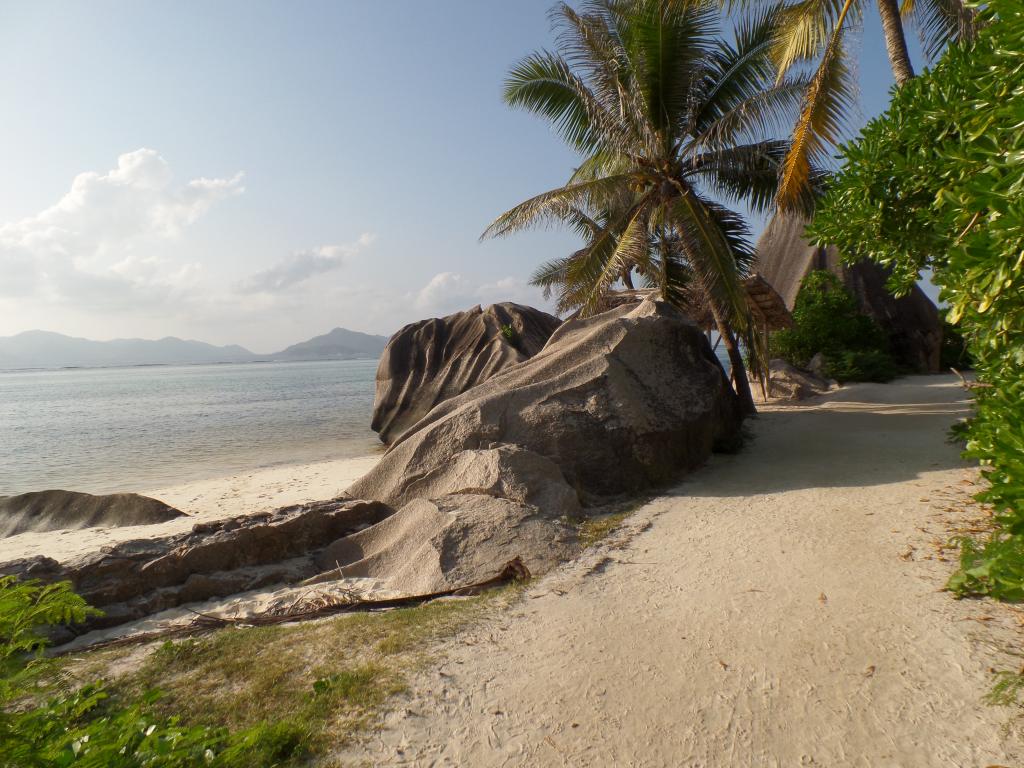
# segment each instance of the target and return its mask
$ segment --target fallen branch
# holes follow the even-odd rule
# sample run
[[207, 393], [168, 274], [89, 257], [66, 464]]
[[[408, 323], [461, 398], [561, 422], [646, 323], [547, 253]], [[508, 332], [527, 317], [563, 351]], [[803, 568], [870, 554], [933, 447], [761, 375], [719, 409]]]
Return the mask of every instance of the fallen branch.
[[949, 369], [958, 376], [964, 389], [969, 391], [975, 389], [992, 388], [994, 385], [984, 382], [972, 381], [968, 381], [960, 371], [952, 367]]
[[487, 580], [447, 590], [423, 594], [376, 600], [356, 600], [325, 604], [311, 609], [293, 610], [282, 613], [267, 611], [243, 618], [233, 619], [192, 611], [196, 617], [189, 624], [96, 642], [71, 650], [58, 650], [53, 655], [58, 656], [90, 650], [97, 650], [143, 643], [154, 640], [187, 637], [227, 627], [246, 627], [267, 626], [309, 620], [335, 614], [373, 611], [420, 605], [442, 597], [477, 595], [492, 588], [516, 581], [525, 581], [531, 577], [530, 571], [518, 556], [508, 561], [497, 575]]

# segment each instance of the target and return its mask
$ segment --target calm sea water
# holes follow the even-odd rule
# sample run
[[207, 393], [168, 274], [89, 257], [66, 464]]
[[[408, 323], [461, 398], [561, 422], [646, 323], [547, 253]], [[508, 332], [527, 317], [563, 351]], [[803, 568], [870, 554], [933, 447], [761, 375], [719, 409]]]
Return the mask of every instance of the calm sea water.
[[381, 450], [381, 445], [370, 428], [376, 360], [0, 372], [0, 496], [56, 487], [98, 493], [147, 490], [270, 466], [367, 455]]
[[150, 489], [262, 467], [365, 455], [380, 450], [380, 443], [370, 428], [376, 360], [5, 372], [0, 373], [0, 496], [50, 488], [64, 488], [98, 493]]

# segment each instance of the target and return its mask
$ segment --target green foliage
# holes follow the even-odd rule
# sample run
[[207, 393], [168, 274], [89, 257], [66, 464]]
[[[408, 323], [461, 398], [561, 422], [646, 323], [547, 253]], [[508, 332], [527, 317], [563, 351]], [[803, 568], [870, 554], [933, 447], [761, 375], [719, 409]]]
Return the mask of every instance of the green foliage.
[[1012, 706], [1018, 703], [1024, 691], [1024, 672], [1016, 672], [1002, 671], [997, 674], [997, 681], [989, 693], [984, 697], [987, 703], [997, 706]]
[[510, 324], [501, 325], [500, 331], [504, 339], [509, 342], [512, 346], [517, 347], [520, 341], [520, 337], [518, 331]]
[[46, 644], [44, 633], [48, 626], [80, 621], [99, 612], [91, 608], [65, 583], [43, 585], [33, 581], [19, 582], [13, 577], [0, 577], [0, 768], [141, 768], [189, 768], [196, 766], [235, 768], [277, 765], [297, 752], [294, 736], [287, 738], [286, 724], [262, 725], [231, 736], [225, 728], [184, 727], [178, 718], [161, 716], [154, 711], [161, 694], [150, 690], [132, 702], [115, 706], [103, 684], [98, 682], [73, 689], [57, 681], [55, 695], [40, 701], [42, 676], [53, 667], [40, 655]]
[[980, 594], [992, 594], [1006, 600], [1024, 601], [1024, 536], [998, 536], [979, 542], [966, 537], [960, 538], [961, 556], [960, 569], [950, 579], [948, 586], [957, 595]]
[[157, 695], [149, 694], [133, 706], [116, 711], [108, 707], [105, 689], [98, 683], [75, 690], [66, 690], [42, 703], [24, 704], [38, 694], [34, 672], [47, 665], [40, 655], [46, 643], [44, 632], [49, 625], [81, 621], [98, 613], [72, 592], [69, 583], [43, 585], [33, 581], [20, 582], [13, 577], [0, 577], [0, 766], [27, 768], [31, 766], [189, 766], [214, 763], [223, 734], [205, 729], [181, 729], [174, 719], [163, 721], [149, 717], [147, 710]]
[[1024, 555], [1024, 128], [1024, 0], [993, 0], [983, 14], [987, 23], [972, 45], [951, 47], [934, 70], [904, 85], [894, 96], [888, 112], [869, 123], [857, 140], [843, 148], [845, 164], [815, 217], [812, 233], [819, 241], [835, 243], [851, 258], [870, 258], [893, 270], [894, 287], [906, 291], [926, 266], [931, 268], [942, 299], [949, 304], [948, 321], [956, 325], [966, 341], [981, 386], [974, 389], [976, 410], [967, 432], [967, 456], [980, 461], [989, 486], [978, 498], [993, 505], [999, 528], [989, 541], [963, 548], [962, 570], [950, 584], [959, 594], [978, 593], [1020, 600]]
[[0, 576], [0, 682], [0, 686], [9, 679], [13, 671], [25, 666], [24, 654], [38, 654], [46, 644], [44, 628], [49, 625], [74, 623], [84, 621], [88, 616], [99, 614], [97, 610], [89, 608], [83, 599], [72, 592], [67, 582], [42, 586], [37, 582], [19, 583], [14, 576]]
[[888, 382], [895, 378], [899, 372], [889, 352], [883, 349], [847, 350], [841, 351], [833, 356], [826, 356], [825, 373], [840, 382]]
[[782, 358], [799, 367], [806, 367], [813, 356], [820, 353], [824, 356], [826, 374], [840, 381], [889, 381], [898, 374], [888, 349], [888, 343], [884, 331], [870, 318], [860, 313], [854, 298], [834, 274], [823, 270], [814, 270], [803, 280], [794, 305], [794, 327], [773, 334], [770, 344], [770, 356]]

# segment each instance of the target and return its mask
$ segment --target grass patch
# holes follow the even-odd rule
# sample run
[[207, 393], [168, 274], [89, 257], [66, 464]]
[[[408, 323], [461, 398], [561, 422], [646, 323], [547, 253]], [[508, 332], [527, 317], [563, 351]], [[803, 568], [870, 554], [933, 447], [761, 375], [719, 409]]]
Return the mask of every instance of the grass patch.
[[635, 511], [631, 509], [586, 519], [579, 524], [578, 535], [581, 545], [585, 548], [592, 546], [607, 537], [614, 531]]
[[997, 679], [993, 687], [985, 696], [986, 703], [996, 706], [1014, 706], [1020, 704], [1020, 700], [1024, 692], [1024, 669], [1018, 672], [1004, 671], [996, 673]]
[[588, 548], [603, 540], [620, 527], [622, 523], [649, 502], [653, 496], [646, 495], [623, 500], [599, 507], [592, 507], [588, 516], [575, 519], [578, 539], [583, 548]]
[[[108, 690], [115, 701], [133, 702], [147, 690], [159, 689], [163, 696], [152, 705], [158, 714], [179, 717], [182, 725], [227, 728], [234, 733], [232, 761], [251, 766], [293, 765], [344, 743], [378, 716], [389, 698], [405, 690], [408, 674], [428, 661], [430, 644], [452, 635], [491, 608], [507, 604], [518, 591], [511, 586], [478, 597], [436, 601], [427, 605], [372, 614], [357, 614], [292, 625], [225, 629], [201, 638], [166, 642], [156, 647], [139, 663], [128, 665], [125, 658], [140, 649], [116, 649], [81, 655], [63, 671], [67, 674], [92, 680], [98, 675], [108, 678]], [[120, 676], [109, 679], [120, 668]]]

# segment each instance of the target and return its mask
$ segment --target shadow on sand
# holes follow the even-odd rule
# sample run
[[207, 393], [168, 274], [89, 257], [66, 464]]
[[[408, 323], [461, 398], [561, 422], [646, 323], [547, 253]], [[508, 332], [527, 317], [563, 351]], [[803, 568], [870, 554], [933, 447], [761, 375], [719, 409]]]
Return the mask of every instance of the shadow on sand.
[[764, 412], [750, 424], [753, 435], [739, 454], [714, 456], [707, 466], [664, 493], [670, 496], [722, 497], [773, 493], [800, 489], [874, 486], [907, 481], [927, 472], [972, 466], [960, 458], [961, 446], [950, 441], [949, 428], [970, 413], [966, 392], [946, 376], [908, 377], [887, 385], [854, 385], [826, 397], [818, 405], [785, 407]]

